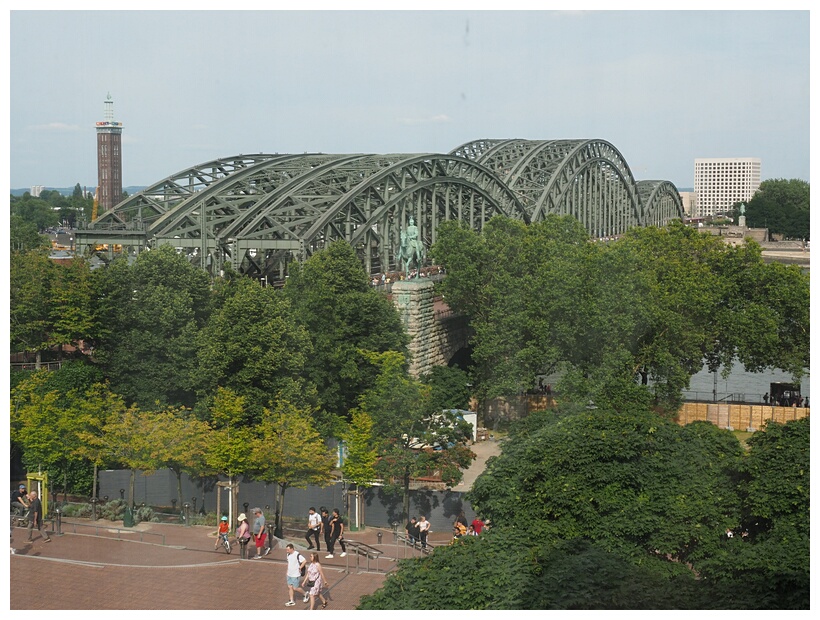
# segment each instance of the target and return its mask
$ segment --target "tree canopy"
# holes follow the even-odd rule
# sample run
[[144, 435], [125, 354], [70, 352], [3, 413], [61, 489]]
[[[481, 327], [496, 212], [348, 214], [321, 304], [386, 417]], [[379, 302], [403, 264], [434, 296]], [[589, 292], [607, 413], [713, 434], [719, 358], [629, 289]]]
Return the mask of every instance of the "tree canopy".
[[[344, 420], [350, 420], [350, 412], [362, 392], [374, 382], [376, 372], [374, 366], [366, 361], [365, 352], [406, 351], [407, 337], [401, 326], [398, 314], [388, 298], [372, 288], [353, 247], [343, 241], [335, 241], [322, 251], [312, 255], [303, 265], [293, 264], [283, 291], [293, 310], [293, 316], [309, 336], [313, 349], [305, 362], [306, 377], [316, 386], [321, 407], [331, 416]], [[330, 417], [323, 426], [329, 431], [334, 431], [335, 422]]]
[[768, 228], [771, 233], [781, 234], [790, 239], [808, 239], [810, 235], [810, 184], [798, 179], [771, 179], [761, 182], [758, 190], [746, 205], [746, 222], [749, 227]]
[[627, 413], [563, 405], [557, 410], [536, 413], [513, 425], [498, 457], [493, 457], [466, 497], [477, 512], [493, 524], [488, 532], [436, 548], [430, 556], [404, 561], [378, 592], [361, 600], [360, 609], [809, 609], [808, 418], [782, 425], [771, 424], [753, 436], [747, 454], [732, 433], [701, 421], [680, 427], [637, 405]]
[[549, 215], [543, 222], [529, 226], [500, 216], [493, 218], [480, 234], [455, 223], [442, 223], [432, 252], [449, 274], [440, 287], [445, 300], [456, 311], [467, 315], [474, 330], [472, 379], [479, 398], [516, 395], [535, 385], [535, 376], [564, 369], [568, 377], [563, 391], [579, 399], [606, 399], [616, 391], [633, 391], [636, 378], [659, 406], [675, 412], [691, 377], [704, 367], [729, 369], [736, 360], [755, 371], [774, 366], [800, 377], [809, 362], [809, 278], [796, 267], [763, 263], [759, 246], [753, 242], [735, 248], [722, 240], [676, 222], [665, 228], [638, 228], [628, 231], [618, 242], [592, 243], [574, 217]]

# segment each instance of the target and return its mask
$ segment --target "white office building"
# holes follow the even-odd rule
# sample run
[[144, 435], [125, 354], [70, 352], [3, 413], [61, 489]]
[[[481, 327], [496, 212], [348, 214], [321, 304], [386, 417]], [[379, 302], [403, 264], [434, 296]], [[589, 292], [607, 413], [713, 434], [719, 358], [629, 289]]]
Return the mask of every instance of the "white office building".
[[694, 192], [697, 196], [697, 217], [709, 216], [728, 211], [738, 202], [748, 202], [759, 187], [761, 178], [761, 160], [757, 158], [695, 158]]

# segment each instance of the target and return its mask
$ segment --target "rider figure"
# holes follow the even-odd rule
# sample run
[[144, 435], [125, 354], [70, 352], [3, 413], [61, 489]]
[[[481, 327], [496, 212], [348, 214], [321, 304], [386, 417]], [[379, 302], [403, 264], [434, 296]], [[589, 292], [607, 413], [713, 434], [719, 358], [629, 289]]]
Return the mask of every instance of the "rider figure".
[[29, 507], [27, 500], [26, 488], [24, 484], [20, 484], [17, 490], [11, 493], [11, 509], [21, 515], [25, 515]]
[[406, 231], [408, 246], [415, 247], [418, 239], [418, 229], [414, 223], [414, 218], [411, 216], [409, 219], [409, 224], [407, 227]]

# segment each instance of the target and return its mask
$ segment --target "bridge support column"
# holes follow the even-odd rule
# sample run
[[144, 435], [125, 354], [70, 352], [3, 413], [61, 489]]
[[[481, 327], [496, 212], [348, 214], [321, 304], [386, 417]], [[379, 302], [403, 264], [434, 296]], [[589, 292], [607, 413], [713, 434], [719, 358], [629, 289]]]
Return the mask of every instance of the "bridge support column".
[[443, 363], [437, 357], [434, 350], [435, 344], [434, 332], [438, 328], [434, 313], [434, 282], [428, 279], [422, 278], [393, 282], [392, 287], [392, 299], [399, 312], [402, 323], [411, 340], [408, 349], [411, 355], [409, 373], [416, 378], [426, 373], [435, 365]]

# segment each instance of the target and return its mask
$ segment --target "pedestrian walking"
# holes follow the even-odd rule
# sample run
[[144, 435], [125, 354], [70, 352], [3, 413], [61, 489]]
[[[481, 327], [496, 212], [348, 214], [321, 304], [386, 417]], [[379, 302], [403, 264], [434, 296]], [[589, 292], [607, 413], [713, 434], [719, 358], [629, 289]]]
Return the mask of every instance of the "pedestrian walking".
[[326, 544], [326, 549], [331, 550], [331, 545], [330, 541], [331, 535], [330, 522], [331, 518], [326, 507], [320, 507], [321, 521], [320, 532]]
[[421, 543], [421, 548], [426, 550], [427, 546], [427, 540], [430, 529], [430, 523], [426, 519], [425, 515], [420, 515], [418, 523], [419, 532], [419, 536]]
[[308, 566], [302, 585], [308, 592], [310, 599], [310, 609], [314, 610], [317, 596], [321, 601], [321, 609], [327, 608], [328, 601], [323, 596], [322, 591], [326, 582], [322, 567], [319, 560], [319, 553], [310, 553], [311, 557], [311, 562]]
[[308, 528], [305, 537], [308, 543], [308, 551], [314, 548], [311, 538], [315, 539], [315, 547], [317, 551], [321, 551], [320, 546], [319, 539], [321, 527], [321, 518], [319, 514], [317, 514], [314, 507], [310, 507], [308, 517]]
[[328, 554], [325, 559], [334, 558], [334, 553], [335, 543], [339, 541], [342, 551], [340, 557], [346, 557], [346, 547], [343, 538], [344, 524], [338, 508], [333, 510], [333, 515], [330, 520], [330, 539], [328, 545]]
[[33, 491], [29, 495], [29, 512], [28, 535], [28, 542], [32, 542], [33, 528], [36, 527], [42, 538], [45, 538], [45, 542], [50, 542], [50, 538], [47, 531], [43, 526], [42, 504], [38, 496], [37, 492]]
[[289, 599], [284, 606], [294, 606], [294, 592], [299, 592], [304, 596], [303, 602], [308, 602], [309, 598], [308, 593], [300, 587], [300, 581], [306, 573], [305, 567], [306, 563], [306, 559], [300, 554], [295, 551], [294, 545], [289, 543], [286, 547], [287, 568], [286, 577], [288, 587]]
[[253, 508], [253, 513], [255, 517], [253, 527], [253, 537], [255, 542], [256, 554], [252, 559], [261, 559], [262, 555], [267, 555], [270, 549], [264, 550], [264, 544], [266, 535], [265, 524], [265, 518], [260, 507]]

